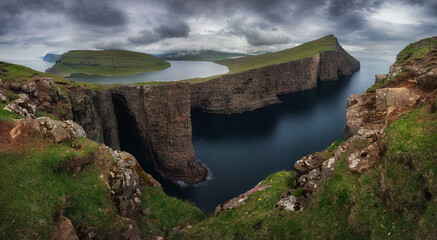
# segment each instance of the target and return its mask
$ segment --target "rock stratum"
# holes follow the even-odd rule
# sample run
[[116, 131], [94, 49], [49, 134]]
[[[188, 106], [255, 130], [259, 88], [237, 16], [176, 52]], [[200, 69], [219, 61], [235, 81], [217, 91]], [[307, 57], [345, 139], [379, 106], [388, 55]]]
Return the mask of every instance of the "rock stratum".
[[[202, 182], [207, 177], [207, 170], [195, 158], [192, 142], [190, 111], [195, 108], [206, 112], [223, 113], [239, 113], [279, 103], [278, 95], [311, 89], [317, 86], [317, 81], [327, 81], [338, 80], [339, 76], [348, 75], [359, 68], [360, 64], [341, 47], [335, 39], [335, 50], [321, 52], [307, 58], [221, 76], [204, 82], [192, 84], [184, 82], [169, 83], [152, 85], [129, 85], [113, 87], [97, 90], [91, 90], [83, 86], [64, 86], [65, 92], [60, 91], [57, 86], [66, 84], [49, 78], [36, 78], [34, 82], [15, 87], [11, 84], [4, 82], [0, 88], [11, 89], [20, 96], [7, 107], [17, 113], [30, 118], [44, 105], [44, 112], [53, 113], [57, 112], [59, 103], [63, 108], [63, 119], [73, 119], [84, 128], [89, 138], [119, 150], [118, 124], [128, 124], [134, 126], [136, 140], [142, 144], [147, 159], [162, 176], [172, 180], [178, 180], [190, 183]], [[121, 117], [127, 117], [127, 123], [120, 123]]]

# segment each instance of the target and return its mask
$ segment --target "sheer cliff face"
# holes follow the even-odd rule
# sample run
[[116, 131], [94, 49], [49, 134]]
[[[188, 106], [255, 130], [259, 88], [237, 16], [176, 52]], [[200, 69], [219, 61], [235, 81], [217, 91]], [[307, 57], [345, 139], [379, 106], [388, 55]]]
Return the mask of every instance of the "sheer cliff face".
[[75, 121], [82, 125], [92, 139], [103, 142], [114, 148], [119, 148], [118, 134], [116, 116], [117, 111], [114, 107], [123, 109], [123, 114], [129, 115], [130, 123], [136, 127], [135, 139], [143, 145], [147, 159], [161, 175], [169, 179], [193, 183], [203, 181], [207, 174], [207, 170], [196, 161], [191, 140], [192, 133], [190, 113], [191, 109], [198, 108], [206, 112], [223, 113], [235, 113], [249, 111], [280, 102], [276, 95], [306, 90], [316, 87], [318, 80], [323, 81], [337, 80], [339, 75], [348, 75], [359, 68], [359, 62], [352, 58], [339, 46], [337, 51], [323, 52], [312, 57], [290, 62], [247, 71], [230, 75], [224, 75], [209, 81], [195, 84], [181, 83], [169, 83], [150, 86], [127, 85], [96, 92], [85, 90], [80, 93], [69, 94]]
[[221, 113], [237, 113], [252, 110], [280, 102], [277, 95], [301, 91], [311, 89], [317, 86], [317, 81], [328, 81], [337, 80], [340, 75], [349, 75], [360, 67], [359, 62], [351, 57], [338, 45], [338, 51], [326, 51], [308, 58], [276, 65], [272, 65], [239, 73], [228, 75], [224, 75], [217, 78], [201, 83], [193, 84], [191, 88], [191, 109], [197, 108], [206, 112]]

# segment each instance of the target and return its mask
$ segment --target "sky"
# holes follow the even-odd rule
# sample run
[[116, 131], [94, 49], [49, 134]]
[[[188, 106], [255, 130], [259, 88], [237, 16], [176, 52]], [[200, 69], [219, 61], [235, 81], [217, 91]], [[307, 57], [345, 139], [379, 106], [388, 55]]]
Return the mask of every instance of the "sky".
[[62, 53], [75, 49], [123, 49], [155, 54], [179, 51], [208, 49], [231, 52], [251, 53], [282, 50], [331, 34], [335, 35], [346, 50], [358, 58], [382, 58], [393, 60], [397, 53], [405, 46], [420, 39], [437, 35], [437, 0], [390, 0], [384, 1], [370, 0], [184, 0], [0, 0], [0, 59], [29, 59], [38, 57], [48, 53]]

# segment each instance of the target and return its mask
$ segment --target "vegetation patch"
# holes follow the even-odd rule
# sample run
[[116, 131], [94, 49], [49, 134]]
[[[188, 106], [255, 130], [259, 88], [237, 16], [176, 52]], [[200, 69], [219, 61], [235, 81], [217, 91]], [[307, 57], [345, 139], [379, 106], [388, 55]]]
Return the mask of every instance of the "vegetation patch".
[[140, 231], [141, 237], [164, 236], [166, 237], [174, 233], [173, 228], [179, 227], [182, 229], [186, 229], [191, 225], [195, 224], [205, 219], [206, 215], [192, 203], [179, 200], [175, 198], [167, 196], [163, 191], [156, 187], [150, 186], [142, 186], [142, 197], [141, 208], [143, 209], [144, 215], [139, 217], [138, 224]]
[[425, 56], [437, 48], [437, 38], [427, 38], [414, 43], [412, 43], [403, 49], [397, 56], [395, 64], [397, 66], [401, 66], [410, 65], [414, 63], [415, 61], [423, 59]]
[[9, 111], [4, 109], [8, 103], [0, 103], [0, 121], [5, 121], [9, 122], [13, 120], [14, 119], [20, 119], [21, 117]]

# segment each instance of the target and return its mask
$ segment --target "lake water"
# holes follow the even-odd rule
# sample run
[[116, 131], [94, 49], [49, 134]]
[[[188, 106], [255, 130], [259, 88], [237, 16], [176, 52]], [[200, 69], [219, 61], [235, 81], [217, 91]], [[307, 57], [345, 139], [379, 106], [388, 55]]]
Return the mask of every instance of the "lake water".
[[68, 78], [76, 81], [87, 82], [91, 82], [101, 84], [114, 84], [118, 83], [125, 84], [129, 84], [141, 82], [154, 81], [176, 81], [186, 79], [207, 77], [215, 75], [223, 74], [228, 72], [228, 68], [222, 65], [210, 62], [202, 61], [168, 61], [171, 65], [171, 67], [160, 71], [151, 72], [125, 76], [77, 76]]
[[[341, 137], [345, 119], [345, 106], [347, 98], [352, 94], [360, 94], [373, 84], [375, 74], [388, 72], [390, 62], [365, 61], [361, 60], [361, 69], [349, 77], [345, 77], [338, 81], [320, 83], [317, 88], [307, 91], [280, 96], [282, 103], [242, 114], [210, 114], [192, 111], [193, 143], [197, 159], [209, 168], [211, 174], [207, 182], [194, 186], [188, 186], [171, 182], [164, 180], [151, 170], [153, 176], [159, 180], [168, 194], [191, 201], [207, 212], [213, 212], [216, 206], [222, 202], [245, 192], [253, 187], [272, 173], [282, 170], [292, 170], [294, 163], [303, 156], [322, 150]], [[144, 161], [138, 152], [138, 148], [124, 144], [122, 138], [122, 148], [132, 152], [138, 157], [140, 161]]]

